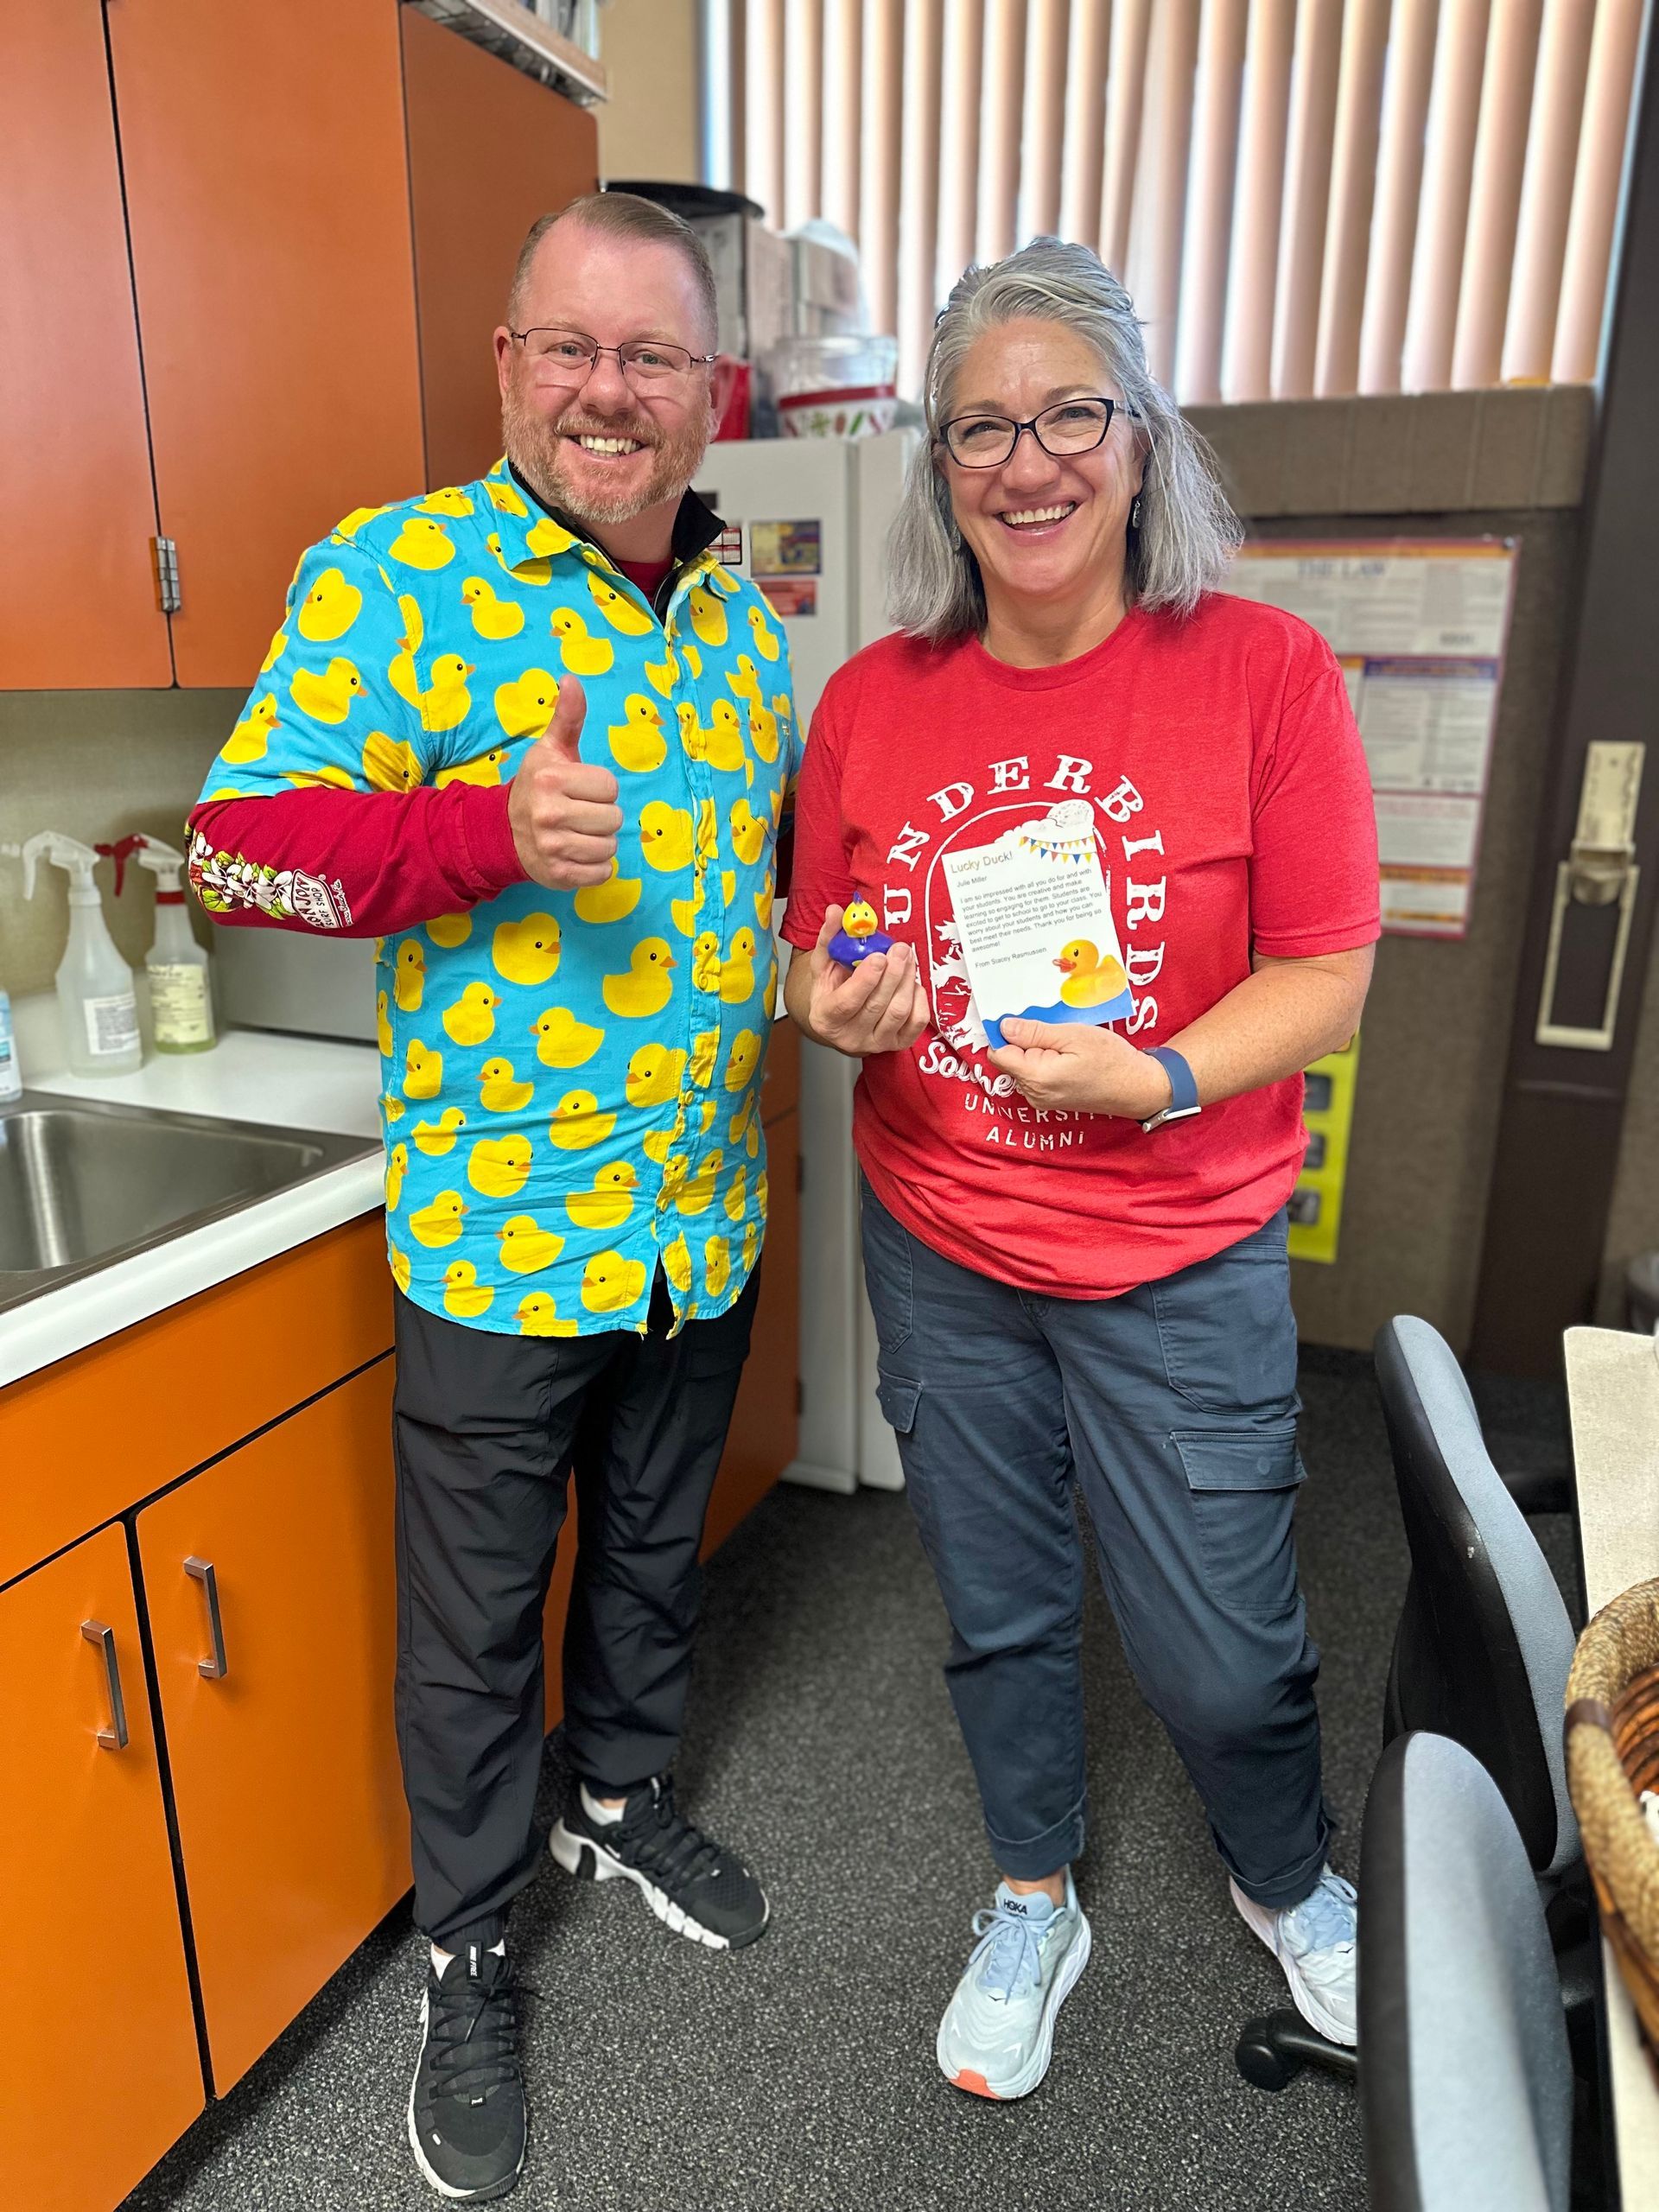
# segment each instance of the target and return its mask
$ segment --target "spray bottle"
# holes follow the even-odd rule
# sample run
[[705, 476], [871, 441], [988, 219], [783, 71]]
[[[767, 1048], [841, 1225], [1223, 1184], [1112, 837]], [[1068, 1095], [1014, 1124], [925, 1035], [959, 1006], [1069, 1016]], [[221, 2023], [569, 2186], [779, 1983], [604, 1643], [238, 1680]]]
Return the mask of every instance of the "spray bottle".
[[131, 971], [117, 950], [103, 918], [100, 895], [92, 874], [98, 857], [92, 849], [67, 836], [48, 830], [31, 837], [22, 847], [25, 894], [34, 895], [36, 863], [41, 856], [68, 873], [70, 919], [67, 948], [56, 977], [66, 1054], [70, 1071], [80, 1077], [133, 1073], [142, 1067], [142, 1048]]
[[192, 933], [182, 883], [185, 856], [154, 837], [140, 836], [132, 840], [138, 865], [151, 871], [156, 879], [155, 940], [145, 961], [150, 989], [156, 1047], [162, 1053], [190, 1053], [208, 1051], [217, 1042], [209, 983], [208, 957]]
[[0, 988], [0, 1105], [15, 1101], [22, 1096], [22, 1076], [17, 1057], [9, 995], [3, 988]]

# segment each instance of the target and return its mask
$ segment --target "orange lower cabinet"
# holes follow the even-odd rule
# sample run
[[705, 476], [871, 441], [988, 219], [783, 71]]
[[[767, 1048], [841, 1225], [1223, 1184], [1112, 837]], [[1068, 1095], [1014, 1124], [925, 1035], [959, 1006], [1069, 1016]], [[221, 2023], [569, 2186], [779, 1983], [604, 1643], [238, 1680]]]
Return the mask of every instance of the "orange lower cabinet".
[[119, 2202], [203, 2108], [205, 2097], [124, 1532], [117, 1526], [92, 1537], [0, 1593], [0, 1889], [11, 1925], [0, 1983], [12, 2023], [56, 2019], [56, 2031], [32, 2033], [0, 2072], [0, 2135], [4, 2136], [4, 2201], [35, 2212], [105, 2212]]
[[779, 1016], [770, 1033], [762, 1084], [761, 1108], [763, 1124], [769, 1128], [773, 1121], [798, 1107], [799, 1101], [801, 1044], [799, 1029], [785, 1016]]
[[710, 1554], [772, 1487], [797, 1451], [798, 1418], [799, 1276], [798, 1115], [791, 1109], [766, 1125], [769, 1212], [762, 1258], [762, 1279], [750, 1351], [705, 1525], [703, 1554]]
[[571, 1586], [577, 1537], [577, 1518], [574, 1478], [568, 1485], [566, 1517], [560, 1534], [544, 1613], [545, 1726], [550, 1733], [563, 1718], [562, 1677], [563, 1640]]
[[409, 1838], [392, 1719], [396, 1616], [391, 1359], [385, 1359], [283, 1421], [145, 1510], [137, 1521], [215, 2091], [221, 2094], [270, 2044], [410, 1885]]

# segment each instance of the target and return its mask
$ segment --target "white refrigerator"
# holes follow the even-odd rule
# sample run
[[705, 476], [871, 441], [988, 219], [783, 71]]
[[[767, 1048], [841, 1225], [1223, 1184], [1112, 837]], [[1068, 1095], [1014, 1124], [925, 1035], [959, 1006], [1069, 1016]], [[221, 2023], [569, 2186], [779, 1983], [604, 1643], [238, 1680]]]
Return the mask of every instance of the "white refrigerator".
[[[722, 442], [709, 447], [696, 487], [734, 531], [726, 556], [766, 591], [788, 635], [798, 712], [805, 728], [827, 679], [852, 653], [891, 628], [885, 609], [885, 544], [918, 434], [901, 430], [853, 441], [807, 439]], [[856, 1171], [849, 1136], [856, 1062], [802, 1039], [801, 1112], [801, 1408], [798, 1455], [783, 1478], [849, 1494], [862, 1484], [891, 1490], [903, 1487], [898, 1452], [875, 1397], [875, 1337], [859, 1263]]]

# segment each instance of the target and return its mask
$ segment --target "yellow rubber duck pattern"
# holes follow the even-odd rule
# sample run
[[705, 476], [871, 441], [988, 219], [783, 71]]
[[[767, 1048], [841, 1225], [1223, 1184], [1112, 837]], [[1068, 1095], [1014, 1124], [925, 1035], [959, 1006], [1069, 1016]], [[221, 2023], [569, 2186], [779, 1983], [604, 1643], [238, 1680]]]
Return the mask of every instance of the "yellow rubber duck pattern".
[[[783, 627], [752, 583], [716, 561], [715, 518], [689, 498], [676, 531], [677, 569], [663, 616], [600, 550], [544, 512], [500, 463], [481, 480], [349, 517], [301, 560], [271, 652], [207, 779], [202, 797], [258, 796], [320, 783], [369, 793], [453, 784], [504, 786], [551, 718], [561, 680], [579, 674], [587, 697], [582, 754], [616, 774], [625, 819], [610, 882], [571, 894], [523, 882], [474, 910], [446, 912], [378, 943], [376, 999], [386, 1142], [388, 1257], [399, 1289], [427, 1311], [486, 1332], [559, 1337], [645, 1328], [653, 1281], [664, 1271], [680, 1323], [734, 1305], [760, 1255], [766, 1192], [759, 1095], [778, 986], [771, 924], [777, 836], [800, 761]], [[198, 850], [192, 875], [208, 906], [257, 905], [275, 918], [328, 925], [308, 878]]]

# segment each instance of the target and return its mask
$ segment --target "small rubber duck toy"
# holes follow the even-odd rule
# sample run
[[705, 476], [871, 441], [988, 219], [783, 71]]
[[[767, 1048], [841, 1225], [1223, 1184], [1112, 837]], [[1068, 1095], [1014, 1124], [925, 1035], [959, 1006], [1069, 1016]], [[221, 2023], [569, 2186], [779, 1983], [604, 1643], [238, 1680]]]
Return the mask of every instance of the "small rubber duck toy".
[[830, 939], [827, 949], [830, 957], [843, 964], [855, 965], [868, 956], [891, 950], [894, 940], [878, 928], [877, 916], [873, 907], [861, 899], [854, 900], [844, 911], [842, 928]]

